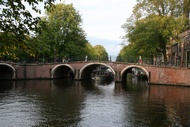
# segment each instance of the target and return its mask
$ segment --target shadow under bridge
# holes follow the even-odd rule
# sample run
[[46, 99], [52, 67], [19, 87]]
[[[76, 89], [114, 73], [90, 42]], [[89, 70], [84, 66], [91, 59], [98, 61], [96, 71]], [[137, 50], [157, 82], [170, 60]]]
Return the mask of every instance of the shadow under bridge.
[[7, 79], [12, 80], [10, 79], [15, 79], [15, 72], [16, 72], [15, 68], [8, 64], [4, 63], [0, 63], [0, 79]]
[[129, 78], [127, 78], [130, 73], [133, 77], [134, 77], [141, 80], [147, 80], [148, 82], [149, 78], [149, 74], [147, 70], [140, 66], [136, 65], [131, 65], [129, 66], [124, 69], [123, 70], [121, 73], [122, 78], [122, 82], [127, 82], [127, 79]]
[[57, 79], [56, 78], [58, 79], [59, 78], [69, 78], [73, 79], [74, 77], [74, 70], [70, 65], [66, 64], [60, 64], [56, 66], [51, 70], [51, 78]]
[[94, 69], [95, 70], [97, 67], [102, 66], [103, 66], [109, 69], [115, 78], [115, 72], [109, 65], [102, 63], [90, 63], [81, 68], [79, 74], [79, 78], [82, 80], [90, 80], [92, 78], [91, 75]]

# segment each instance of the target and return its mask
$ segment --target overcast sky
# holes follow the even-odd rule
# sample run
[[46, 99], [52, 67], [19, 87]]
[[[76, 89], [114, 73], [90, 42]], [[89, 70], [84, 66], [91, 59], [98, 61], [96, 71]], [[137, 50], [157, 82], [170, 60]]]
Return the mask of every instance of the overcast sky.
[[88, 41], [94, 46], [97, 45], [101, 45], [105, 48], [109, 55], [116, 57], [121, 49], [121, 45], [120, 45], [122, 41], [121, 37], [125, 34], [123, 29], [121, 27], [126, 21], [126, 19], [130, 17], [132, 13], [133, 8], [136, 4], [136, 0], [57, 0], [58, 4], [60, 2], [68, 4], [72, 3], [76, 10], [78, 11], [82, 18], [83, 22], [82, 26], [84, 31], [86, 32]]

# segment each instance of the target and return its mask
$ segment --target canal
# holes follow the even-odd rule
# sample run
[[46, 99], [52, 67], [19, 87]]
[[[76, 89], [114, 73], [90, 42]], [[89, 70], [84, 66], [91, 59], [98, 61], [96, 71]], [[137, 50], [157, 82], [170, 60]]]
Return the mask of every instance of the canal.
[[5, 127], [48, 127], [100, 127], [174, 127], [183, 127], [188, 125], [190, 121], [190, 87], [169, 86], [159, 85], [148, 85], [146, 81], [140, 81], [134, 78], [133, 78], [124, 84], [112, 82], [77, 81], [65, 80], [40, 80], [0, 81], [0, 126]]

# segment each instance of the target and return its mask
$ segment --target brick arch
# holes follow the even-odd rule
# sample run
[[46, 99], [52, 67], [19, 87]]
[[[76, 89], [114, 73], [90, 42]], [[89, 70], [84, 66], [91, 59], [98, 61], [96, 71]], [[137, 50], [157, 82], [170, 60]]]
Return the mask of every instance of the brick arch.
[[138, 68], [143, 70], [146, 74], [148, 79], [149, 79], [149, 72], [142, 66], [134, 65], [130, 65], [126, 67], [121, 71], [121, 77], [123, 81], [123, 79], [124, 73], [131, 68]]
[[[57, 77], [59, 76], [55, 77], [56, 70], [57, 71], [59, 68], [60, 70], [61, 71], [65, 70], [63, 69], [65, 68], [67, 75], [70, 71], [71, 70], [71, 71], [73, 74], [74, 76], [75, 73], [74, 68], [68, 64], [59, 64], [54, 67], [53, 68], [51, 71], [51, 78], [61, 78], [61, 76]], [[67, 68], [71, 69], [69, 70]], [[64, 72], [61, 73], [63, 74]], [[62, 69], [60, 69], [60, 68], [61, 68]]]
[[89, 63], [85, 65], [80, 69], [79, 74], [79, 79], [82, 79], [82, 75], [83, 75], [85, 69], [91, 66], [95, 66], [102, 65], [108, 67], [112, 72], [115, 78], [115, 72], [112, 67], [104, 63]]
[[15, 79], [16, 77], [16, 70], [12, 65], [5, 63], [0, 63], [0, 78], [3, 79]]

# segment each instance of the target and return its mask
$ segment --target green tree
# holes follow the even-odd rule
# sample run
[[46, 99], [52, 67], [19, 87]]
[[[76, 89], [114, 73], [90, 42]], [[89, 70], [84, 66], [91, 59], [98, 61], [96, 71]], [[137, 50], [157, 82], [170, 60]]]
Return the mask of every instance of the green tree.
[[176, 33], [179, 33], [180, 29], [179, 30], [181, 21], [172, 16], [164, 16], [164, 17], [157, 15], [152, 15], [148, 17], [137, 21], [135, 23], [133, 26], [129, 25], [123, 26], [124, 28], [128, 30], [127, 38], [128, 38], [131, 43], [134, 43], [134, 51], [137, 55], [141, 55], [148, 58], [155, 56], [161, 53], [163, 53], [162, 54], [164, 58], [164, 62], [167, 62], [167, 55], [166, 57], [167, 46], [170, 45], [171, 41], [171, 38], [176, 36]]
[[87, 43], [85, 47], [85, 52], [88, 57], [88, 60], [97, 60], [98, 57], [93, 46], [89, 43]]
[[120, 62], [124, 62], [135, 63], [138, 61], [138, 56], [141, 54], [138, 53], [138, 49], [136, 47], [135, 43], [131, 43], [123, 47], [120, 51], [118, 56], [117, 57], [116, 61]]
[[155, 14], [164, 16], [165, 15], [177, 16], [187, 13], [188, 10], [189, 12], [189, 6], [188, 6], [190, 2], [189, 0], [140, 0], [135, 7], [133, 12], [134, 12], [135, 16], [136, 15], [145, 17], [151, 14]]
[[[42, 12], [37, 8], [37, 6], [39, 2], [43, 2], [43, 0], [24, 0], [24, 2], [21, 0], [0, 0], [0, 7], [1, 5], [0, 12], [0, 38], [1, 43], [0, 46], [0, 57], [5, 57], [9, 56], [11, 58], [16, 58], [17, 51], [25, 50], [30, 49], [27, 46], [29, 41], [28, 37], [30, 33], [37, 31], [37, 25], [41, 18], [37, 17], [33, 17], [33, 16], [26, 6], [26, 4], [28, 4], [34, 12], [38, 13]], [[44, 2], [44, 8], [50, 8], [50, 7], [55, 0], [49, 0]], [[30, 51], [26, 51], [26, 53], [28, 52], [30, 56], [31, 53], [29, 53]]]
[[182, 15], [182, 9], [178, 7], [182, 1], [170, 0], [159, 0], [161, 1], [153, 0], [142, 0], [138, 2], [138, 3], [135, 7], [133, 13], [134, 15], [128, 19], [126, 23], [122, 26], [125, 30], [127, 35], [123, 38], [127, 40], [131, 43], [133, 43], [134, 51], [137, 55], [141, 55], [145, 57], [150, 57], [155, 56], [158, 54], [162, 53], [164, 60], [165, 64], [167, 61], [166, 53], [167, 49], [167, 46], [170, 45], [171, 39], [178, 39], [178, 35], [185, 27], [186, 18]]
[[137, 19], [142, 18], [144, 18], [150, 15], [155, 14], [161, 16], [167, 16], [182, 17], [185, 22], [186, 28], [189, 22], [188, 18], [189, 20], [190, 4], [190, 0], [140, 0], [136, 5], [134, 8], [133, 12], [133, 16]]
[[33, 47], [36, 48], [33, 45], [31, 37], [26, 35], [22, 37], [22, 39], [17, 38], [17, 36], [13, 35], [15, 34], [5, 32], [1, 32], [3, 33], [0, 33], [0, 58], [3, 58], [15, 60], [19, 60], [21, 58], [25, 58], [29, 56], [30, 56], [34, 57], [35, 55], [34, 50], [33, 52]]
[[80, 14], [74, 8], [72, 4], [67, 4], [69, 5], [63, 4], [58, 4], [56, 5], [55, 5], [53, 10], [49, 11], [46, 12], [46, 16], [42, 19], [45, 20], [39, 25], [43, 28], [42, 30], [38, 35], [37, 37], [38, 41], [44, 43], [50, 48], [47, 53], [49, 54], [49, 57], [55, 57], [59, 58], [64, 57], [75, 57], [80, 56], [85, 54], [85, 50], [84, 49], [85, 45], [87, 42], [85, 33], [82, 28], [81, 26], [82, 20]]
[[97, 56], [99, 60], [104, 61], [108, 61], [108, 54], [103, 46], [99, 45], [95, 45], [97, 46], [94, 46], [94, 49]]
[[[16, 35], [28, 34], [32, 31], [36, 31], [36, 26], [38, 22], [41, 19], [38, 17], [33, 17], [31, 13], [26, 6], [26, 4], [29, 4], [29, 7], [31, 7], [31, 11], [32, 10], [37, 13], [41, 13], [41, 10], [37, 8], [37, 5], [41, 2], [43, 2], [43, 0], [24, 0], [24, 2], [21, 0], [0, 0], [1, 9], [0, 14], [1, 18], [0, 19], [0, 28], [1, 32], [10, 32], [15, 34]], [[49, 1], [44, 1], [44, 8], [49, 9], [52, 4], [55, 0], [47, 0]]]

